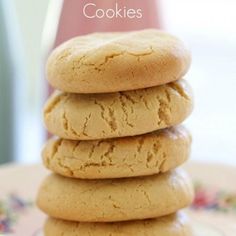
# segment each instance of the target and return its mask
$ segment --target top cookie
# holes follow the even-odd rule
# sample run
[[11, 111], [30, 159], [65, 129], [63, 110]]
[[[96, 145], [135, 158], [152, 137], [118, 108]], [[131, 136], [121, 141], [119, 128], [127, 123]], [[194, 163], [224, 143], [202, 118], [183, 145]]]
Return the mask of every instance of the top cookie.
[[47, 77], [52, 86], [58, 89], [66, 92], [81, 93], [101, 93], [121, 91], [151, 87], [171, 82], [181, 78], [185, 74], [189, 67], [190, 63], [190, 54], [180, 40], [166, 33], [153, 29], [122, 33], [96, 33], [74, 38], [66, 42], [54, 50], [48, 59], [47, 68]]

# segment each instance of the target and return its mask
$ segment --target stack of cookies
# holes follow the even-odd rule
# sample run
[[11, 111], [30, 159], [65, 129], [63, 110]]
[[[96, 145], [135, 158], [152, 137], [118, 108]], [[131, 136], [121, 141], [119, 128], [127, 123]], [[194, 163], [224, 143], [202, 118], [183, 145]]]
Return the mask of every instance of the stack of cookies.
[[143, 236], [190, 236], [191, 232], [187, 219], [179, 210], [188, 206], [193, 198], [192, 185], [186, 174], [181, 170], [174, 170], [188, 159], [191, 142], [190, 134], [183, 126], [179, 126], [192, 111], [192, 96], [187, 82], [182, 79], [189, 67], [190, 61], [190, 55], [180, 40], [166, 33], [155, 30], [144, 30], [127, 33], [98, 33], [74, 38], [55, 49], [49, 58], [47, 66], [47, 77], [52, 86], [64, 92], [56, 91], [49, 99], [45, 105], [44, 114], [45, 123], [48, 130], [60, 138], [54, 138], [48, 141], [43, 151], [43, 157], [44, 165], [54, 173], [47, 177], [40, 188], [37, 201], [38, 205], [49, 217], [44, 228], [44, 236], [114, 236], [118, 235]]

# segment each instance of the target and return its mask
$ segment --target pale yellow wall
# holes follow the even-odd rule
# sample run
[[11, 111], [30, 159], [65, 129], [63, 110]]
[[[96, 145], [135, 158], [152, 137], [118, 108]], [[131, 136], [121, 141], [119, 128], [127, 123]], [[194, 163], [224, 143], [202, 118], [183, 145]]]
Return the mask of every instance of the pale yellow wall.
[[46, 15], [49, 2], [49, 0], [31, 1], [33, 0], [13, 0], [15, 6], [16, 12], [16, 16], [19, 23], [20, 37], [21, 35], [23, 46], [23, 52], [25, 57], [26, 67], [26, 87], [28, 98], [29, 105], [31, 109], [36, 106], [36, 104], [40, 98], [40, 92], [39, 90], [41, 81], [40, 75], [42, 54], [42, 50], [41, 46], [42, 42], [42, 34]]
[[36, 1], [30, 0], [11, 0], [14, 6], [18, 25], [22, 50], [18, 53], [23, 54], [22, 60], [23, 64], [24, 76], [15, 81], [15, 87], [21, 87], [16, 89], [21, 90], [16, 94], [14, 95], [15, 103], [14, 113], [15, 121], [15, 130], [16, 148], [15, 146], [17, 156], [14, 158], [20, 161], [31, 162], [40, 160], [40, 156], [42, 144], [44, 142], [45, 132], [42, 122], [42, 112], [43, 102], [47, 94], [47, 88], [44, 73], [44, 66], [47, 52], [49, 51], [49, 46], [53, 44], [57, 28], [58, 21], [63, 0], [40, 0]]

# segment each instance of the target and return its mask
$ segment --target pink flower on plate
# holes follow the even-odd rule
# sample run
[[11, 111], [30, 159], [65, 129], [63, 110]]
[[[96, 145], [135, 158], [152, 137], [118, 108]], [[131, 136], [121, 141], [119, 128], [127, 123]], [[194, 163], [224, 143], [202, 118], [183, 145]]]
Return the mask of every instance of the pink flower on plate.
[[208, 208], [212, 208], [216, 207], [217, 203], [217, 193], [215, 191], [211, 190], [207, 190], [199, 186], [197, 186], [196, 189], [194, 202], [193, 202], [192, 206], [197, 209]]

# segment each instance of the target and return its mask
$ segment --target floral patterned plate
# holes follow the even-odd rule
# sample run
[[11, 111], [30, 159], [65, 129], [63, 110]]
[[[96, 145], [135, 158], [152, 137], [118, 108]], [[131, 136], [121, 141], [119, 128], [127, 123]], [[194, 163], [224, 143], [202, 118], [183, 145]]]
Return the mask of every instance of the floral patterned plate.
[[[188, 212], [192, 220], [195, 236], [236, 236], [236, 185], [234, 182], [236, 179], [236, 167], [231, 167], [213, 164], [191, 162], [184, 166], [192, 177], [195, 184], [196, 195], [195, 200]], [[28, 166], [21, 166], [12, 165], [0, 167], [0, 236], [43, 236], [41, 232], [42, 226], [46, 216], [40, 212], [36, 207], [34, 203], [37, 190], [43, 178], [49, 172], [40, 165]]]

